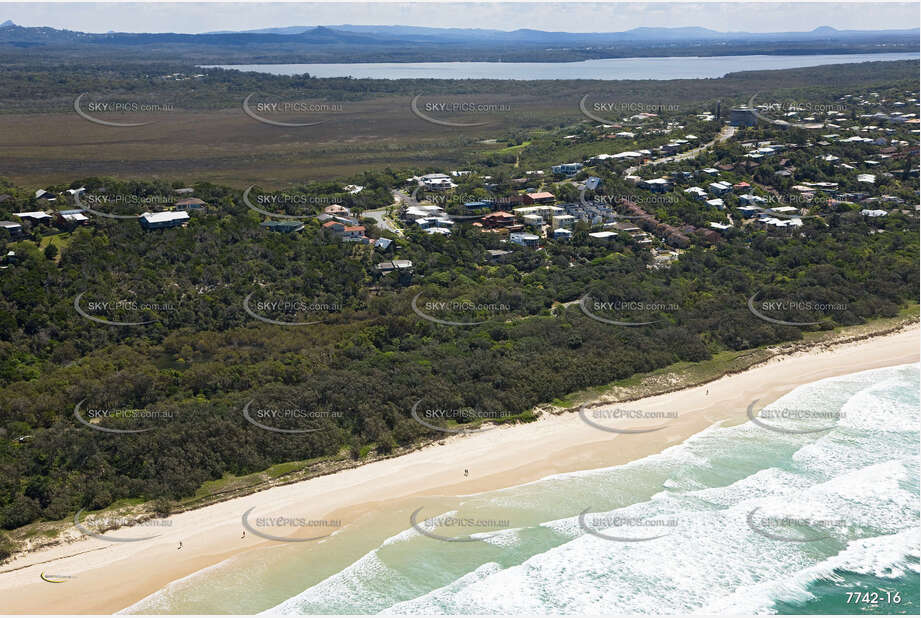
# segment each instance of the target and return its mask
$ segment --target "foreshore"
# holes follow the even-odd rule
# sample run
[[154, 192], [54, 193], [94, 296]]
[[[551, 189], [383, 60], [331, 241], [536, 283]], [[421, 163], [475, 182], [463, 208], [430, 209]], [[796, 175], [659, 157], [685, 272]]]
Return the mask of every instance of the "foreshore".
[[[575, 413], [542, 416], [537, 422], [520, 425], [503, 425], [473, 434], [453, 436], [409, 454], [270, 489], [170, 516], [167, 531], [150, 540], [118, 543], [91, 538], [27, 553], [0, 567], [0, 596], [5, 613], [114, 613], [179, 579], [237, 554], [275, 544], [251, 535], [241, 540], [241, 515], [253, 506], [261, 516], [305, 512], [318, 519], [345, 520], [387, 509], [387, 504], [414, 496], [458, 496], [522, 484], [555, 474], [619, 465], [663, 450], [720, 421], [730, 425], [748, 421], [747, 408], [756, 400], [758, 410], [799, 386], [822, 379], [866, 370], [919, 362], [919, 328], [916, 324], [900, 331], [845, 344], [821, 347], [771, 359], [758, 366], [697, 386], [620, 404], [605, 404], [591, 410], [619, 409], [678, 414], [665, 420], [606, 420], [603, 424], [621, 429], [642, 429], [662, 425], [660, 430], [644, 433], [613, 433], [594, 426]], [[63, 583], [42, 581], [42, 573], [61, 576]], [[121, 530], [111, 534], [134, 537], [155, 534], [148, 529], [145, 535]], [[177, 550], [177, 540], [182, 539], [183, 550]]]

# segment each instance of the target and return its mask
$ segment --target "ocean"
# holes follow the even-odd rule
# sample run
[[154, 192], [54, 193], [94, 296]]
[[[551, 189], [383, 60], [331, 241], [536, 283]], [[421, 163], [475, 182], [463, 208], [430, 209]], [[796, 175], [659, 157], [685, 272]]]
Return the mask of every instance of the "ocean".
[[553, 476], [523, 485], [459, 498], [427, 498], [359, 518], [328, 539], [312, 543], [280, 543], [270, 550], [252, 551], [180, 580], [129, 608], [124, 613], [419, 614], [635, 614], [692, 613], [721, 614], [919, 614], [919, 426], [921, 422], [918, 363], [836, 377], [798, 387], [762, 412], [763, 422], [709, 428], [660, 453], [624, 465]]

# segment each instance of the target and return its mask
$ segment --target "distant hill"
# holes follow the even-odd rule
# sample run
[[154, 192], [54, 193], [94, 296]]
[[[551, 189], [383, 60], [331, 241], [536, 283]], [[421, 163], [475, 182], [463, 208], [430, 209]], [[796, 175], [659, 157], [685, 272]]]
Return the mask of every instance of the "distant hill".
[[[702, 27], [640, 27], [620, 32], [575, 33], [520, 29], [509, 31], [493, 29], [420, 27], [414, 26], [350, 25], [327, 25], [332, 30], [380, 35], [411, 40], [430, 40], [435, 39], [455, 41], [489, 40], [495, 42], [511, 42], [543, 44], [550, 42], [563, 43], [582, 42], [589, 43], [644, 40], [648, 41], [679, 40], [805, 40], [829, 36], [841, 39], [900, 36], [918, 36], [921, 32], [920, 28], [891, 30], [838, 30], [829, 26], [821, 26], [810, 31], [763, 33], [737, 32], [722, 32]], [[288, 26], [241, 31], [245, 33], [295, 35], [311, 30], [317, 26]], [[220, 31], [212, 34], [228, 34], [230, 31]]]
[[[440, 28], [409, 26], [290, 26], [239, 32], [217, 32], [197, 34], [108, 32], [88, 33], [44, 27], [22, 27], [7, 21], [0, 29], [0, 56], [31, 62], [67, 58], [112, 59], [114, 47], [122, 61], [176, 60], [205, 64], [340, 62], [501, 61], [551, 62], [620, 57], [711, 56], [758, 54], [844, 54], [890, 52], [913, 52], [919, 49], [919, 29], [870, 31], [840, 30], [825, 26], [806, 32], [759, 33], [721, 32], [701, 27], [664, 28], [642, 27], [620, 32], [598, 33], [554, 32], [530, 29], [506, 31], [491, 29]], [[24, 50], [40, 49], [41, 53], [26, 58]]]

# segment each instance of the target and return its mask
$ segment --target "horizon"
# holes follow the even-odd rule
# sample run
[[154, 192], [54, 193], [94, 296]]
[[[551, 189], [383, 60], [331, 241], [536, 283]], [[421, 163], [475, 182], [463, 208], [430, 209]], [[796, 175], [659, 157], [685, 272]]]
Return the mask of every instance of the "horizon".
[[[0, 23], [8, 21], [23, 27], [44, 27], [90, 33], [158, 33], [201, 34], [297, 27], [305, 28], [346, 26], [413, 27], [505, 31], [529, 30], [578, 34], [619, 33], [641, 28], [702, 28], [725, 34], [807, 33], [823, 27], [840, 31], [918, 30], [917, 26], [905, 28], [905, 24], [918, 23], [921, 18], [921, 6], [911, 3], [769, 3], [745, 4], [715, 3], [637, 3], [513, 2], [490, 4], [477, 2], [457, 3], [238, 3], [190, 2], [145, 4], [129, 3], [8, 3], [0, 11]], [[99, 12], [85, 10], [90, 6], [97, 8], [104, 6], [107, 23], [100, 25]], [[241, 6], [261, 10], [241, 15]], [[483, 23], [498, 25], [483, 29]], [[589, 30], [581, 25], [586, 23], [594, 26]], [[503, 24], [516, 24], [514, 29]], [[566, 16], [560, 19], [561, 8]]]

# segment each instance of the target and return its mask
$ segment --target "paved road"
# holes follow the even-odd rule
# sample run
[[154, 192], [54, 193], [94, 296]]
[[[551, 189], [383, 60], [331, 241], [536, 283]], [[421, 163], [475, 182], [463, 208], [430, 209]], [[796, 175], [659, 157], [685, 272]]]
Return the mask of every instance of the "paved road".
[[630, 167], [625, 170], [625, 175], [630, 175], [634, 173], [642, 167], [651, 165], [653, 166], [665, 163], [680, 161], [696, 157], [701, 153], [712, 148], [715, 144], [724, 142], [732, 137], [736, 131], [736, 127], [727, 125], [723, 127], [718, 135], [711, 141], [698, 147], [688, 151], [674, 155], [652, 160], [642, 165]]
[[393, 191], [395, 203], [392, 207], [366, 211], [362, 212], [362, 216], [374, 219], [378, 227], [400, 236], [404, 235], [403, 231], [395, 224], [388, 214], [388, 210], [398, 211], [400, 203], [404, 201], [408, 203], [412, 202], [411, 198], [401, 191]]

